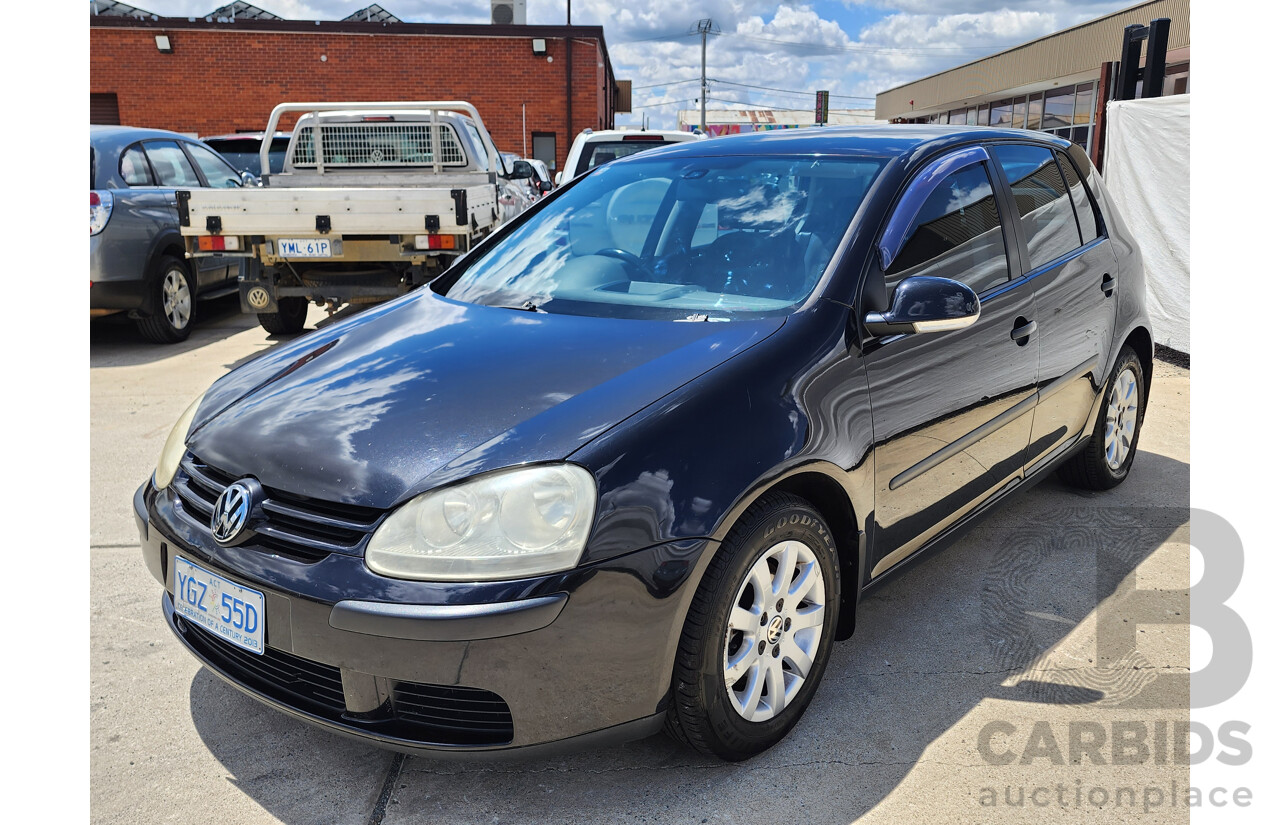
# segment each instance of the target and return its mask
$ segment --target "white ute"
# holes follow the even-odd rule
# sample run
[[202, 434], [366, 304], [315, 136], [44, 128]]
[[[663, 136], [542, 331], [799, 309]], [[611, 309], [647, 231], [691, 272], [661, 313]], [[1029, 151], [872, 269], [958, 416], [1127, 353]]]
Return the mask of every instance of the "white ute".
[[[274, 108], [265, 131], [272, 135], [284, 113], [302, 113], [292, 134], [283, 171], [263, 176], [263, 187], [178, 191], [179, 223], [190, 256], [233, 255], [251, 259], [239, 287], [243, 311], [257, 315], [262, 326], [271, 333], [290, 333], [302, 330], [309, 301], [328, 306], [331, 313], [344, 304], [374, 303], [399, 295], [438, 276], [458, 256], [531, 204], [526, 189], [514, 182], [528, 175], [527, 164], [508, 169], [474, 107], [464, 101], [441, 102], [285, 103]], [[261, 162], [266, 169], [269, 145], [264, 143]]]

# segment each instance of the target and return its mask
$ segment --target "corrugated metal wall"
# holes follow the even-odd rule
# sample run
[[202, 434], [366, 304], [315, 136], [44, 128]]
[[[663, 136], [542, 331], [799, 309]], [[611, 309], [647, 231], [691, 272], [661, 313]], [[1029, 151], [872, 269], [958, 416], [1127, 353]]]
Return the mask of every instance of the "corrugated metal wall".
[[1190, 0], [1153, 0], [1001, 53], [877, 94], [876, 117], [882, 119], [901, 117], [991, 95], [1028, 84], [1060, 78], [1087, 71], [1099, 71], [1103, 63], [1119, 59], [1124, 27], [1133, 24], [1145, 25], [1155, 18], [1167, 17], [1171, 19], [1169, 50], [1190, 46]]

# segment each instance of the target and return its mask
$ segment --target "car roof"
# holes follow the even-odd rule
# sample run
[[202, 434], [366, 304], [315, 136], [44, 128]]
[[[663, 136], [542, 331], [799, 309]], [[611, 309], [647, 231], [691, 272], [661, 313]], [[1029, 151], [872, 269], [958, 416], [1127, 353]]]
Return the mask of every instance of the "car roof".
[[[258, 132], [245, 132], [207, 136], [203, 136], [199, 139], [206, 142], [211, 141], [247, 140], [251, 139], [260, 141], [267, 133], [260, 131]], [[272, 140], [281, 139], [287, 139], [291, 137], [290, 132], [280, 131], [276, 131]]]
[[116, 143], [121, 145], [143, 139], [154, 138], [199, 140], [188, 135], [167, 130], [151, 128], [114, 125], [90, 125], [90, 141], [96, 145], [106, 145]]
[[714, 156], [735, 154], [786, 155], [840, 155], [890, 157], [929, 154], [939, 150], [984, 140], [1012, 140], [1041, 143], [1066, 149], [1070, 142], [1047, 133], [1021, 129], [917, 124], [888, 124], [872, 126], [849, 126], [772, 130], [731, 135], [658, 147], [642, 155], [651, 158], [660, 152], [664, 155]]
[[667, 138], [692, 141], [697, 139], [699, 135], [692, 132], [676, 130], [650, 130], [626, 129], [624, 130], [595, 130], [579, 133], [578, 138], [587, 141], [602, 139], [613, 139], [618, 137], [644, 135], [657, 135]]

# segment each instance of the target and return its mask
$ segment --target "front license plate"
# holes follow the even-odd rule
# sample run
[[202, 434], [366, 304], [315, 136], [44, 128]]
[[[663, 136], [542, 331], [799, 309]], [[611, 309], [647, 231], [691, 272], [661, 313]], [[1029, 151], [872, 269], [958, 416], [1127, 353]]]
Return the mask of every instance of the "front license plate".
[[265, 624], [264, 596], [261, 592], [243, 587], [178, 557], [175, 561], [174, 576], [175, 593], [174, 598], [175, 610], [186, 619], [199, 624], [237, 646], [259, 655], [264, 652]]
[[330, 239], [279, 239], [277, 243], [277, 257], [304, 258], [323, 258], [332, 257], [332, 248]]

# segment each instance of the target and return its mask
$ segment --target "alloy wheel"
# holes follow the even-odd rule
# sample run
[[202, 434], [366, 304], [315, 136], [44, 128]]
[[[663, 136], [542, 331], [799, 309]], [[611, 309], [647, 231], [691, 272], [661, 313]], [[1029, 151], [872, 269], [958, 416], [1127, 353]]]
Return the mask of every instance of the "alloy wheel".
[[775, 718], [794, 699], [810, 672], [822, 635], [825, 612], [826, 592], [821, 567], [812, 550], [801, 541], [789, 540], [773, 545], [753, 564], [739, 588], [728, 622], [723, 655], [723, 678], [732, 707], [747, 721], [760, 722]]
[[1132, 369], [1126, 368], [1117, 375], [1108, 398], [1104, 436], [1104, 451], [1108, 467], [1114, 471], [1119, 470], [1129, 455], [1136, 431], [1138, 412], [1138, 399], [1139, 393], [1136, 375]]

